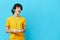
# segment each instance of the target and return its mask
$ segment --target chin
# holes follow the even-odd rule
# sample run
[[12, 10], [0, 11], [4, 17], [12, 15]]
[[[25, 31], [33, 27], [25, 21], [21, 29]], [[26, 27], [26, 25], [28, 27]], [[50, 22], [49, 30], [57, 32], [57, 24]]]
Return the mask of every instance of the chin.
[[19, 12], [18, 15], [20, 14]]
[[18, 11], [17, 14], [20, 14]]

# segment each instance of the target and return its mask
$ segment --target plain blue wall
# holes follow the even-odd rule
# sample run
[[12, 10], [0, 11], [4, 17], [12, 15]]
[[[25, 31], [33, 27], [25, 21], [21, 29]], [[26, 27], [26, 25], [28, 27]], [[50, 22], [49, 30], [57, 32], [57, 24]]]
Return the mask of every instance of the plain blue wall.
[[26, 18], [27, 23], [25, 35], [25, 39], [28, 40], [60, 40], [60, 0], [0, 0], [0, 40], [8, 40], [9, 38], [9, 34], [5, 33], [5, 29], [6, 27], [5, 26], [6, 18], [12, 15], [11, 10], [14, 4], [17, 3], [21, 3], [23, 6], [23, 10], [21, 14], [23, 16]]

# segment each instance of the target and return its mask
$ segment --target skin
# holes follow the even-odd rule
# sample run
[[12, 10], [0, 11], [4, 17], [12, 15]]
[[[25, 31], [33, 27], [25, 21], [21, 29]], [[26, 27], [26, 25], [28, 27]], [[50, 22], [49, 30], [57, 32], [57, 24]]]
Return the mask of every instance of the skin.
[[[18, 16], [19, 18], [19, 14], [21, 13], [21, 8], [19, 7], [15, 7], [17, 8], [13, 11], [15, 11], [13, 17], [17, 18]], [[6, 27], [6, 32], [9, 33], [17, 33], [19, 31], [15, 30], [10, 30], [10, 28], [8, 27]], [[23, 24], [23, 30], [20, 32], [25, 32], [26, 29], [25, 28]]]

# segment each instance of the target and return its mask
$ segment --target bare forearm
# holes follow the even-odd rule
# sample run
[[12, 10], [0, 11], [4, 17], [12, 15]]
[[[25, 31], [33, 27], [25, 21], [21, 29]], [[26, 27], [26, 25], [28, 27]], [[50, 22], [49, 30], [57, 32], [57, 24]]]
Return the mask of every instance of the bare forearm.
[[6, 28], [6, 32], [9, 33], [11, 32], [9, 28], [7, 26]]
[[17, 30], [17, 32], [25, 32], [25, 29], [20, 29], [22, 30]]

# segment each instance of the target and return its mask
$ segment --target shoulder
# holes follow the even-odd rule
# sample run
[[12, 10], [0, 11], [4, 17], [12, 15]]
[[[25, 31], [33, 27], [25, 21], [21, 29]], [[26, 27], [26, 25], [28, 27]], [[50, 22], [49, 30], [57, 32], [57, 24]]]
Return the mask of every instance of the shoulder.
[[12, 17], [11, 15], [9, 18], [8, 16], [6, 20], [10, 20]]
[[26, 20], [25, 17], [21, 16], [20, 17], [24, 20]]

